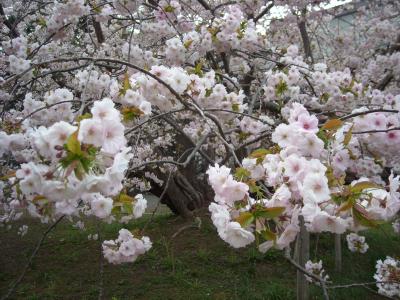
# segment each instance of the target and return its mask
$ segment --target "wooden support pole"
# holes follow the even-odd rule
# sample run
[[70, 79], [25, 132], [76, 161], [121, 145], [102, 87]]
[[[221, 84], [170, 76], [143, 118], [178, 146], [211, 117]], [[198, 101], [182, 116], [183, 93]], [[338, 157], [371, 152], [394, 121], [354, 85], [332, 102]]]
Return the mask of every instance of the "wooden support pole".
[[335, 268], [336, 272], [341, 272], [342, 270], [342, 256], [341, 239], [341, 235], [339, 234], [335, 234]]
[[[298, 264], [304, 268], [305, 264], [309, 259], [309, 247], [310, 239], [309, 234], [304, 224], [304, 220], [303, 216], [299, 216], [300, 226], [300, 232], [297, 239], [297, 260]], [[308, 283], [305, 276], [302, 271], [297, 270], [297, 300], [308, 300], [309, 294]]]

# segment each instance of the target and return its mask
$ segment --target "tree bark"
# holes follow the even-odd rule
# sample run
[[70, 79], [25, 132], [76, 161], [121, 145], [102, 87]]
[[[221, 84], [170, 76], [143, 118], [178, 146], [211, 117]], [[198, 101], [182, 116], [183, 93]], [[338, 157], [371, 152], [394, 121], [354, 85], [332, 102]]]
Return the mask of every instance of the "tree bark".
[[312, 63], [314, 63], [312, 52], [310, 39], [306, 28], [306, 10], [303, 10], [299, 22], [298, 20], [298, 25], [302, 40], [306, 58], [309, 58]]
[[[169, 207], [172, 212], [185, 218], [189, 218], [193, 216], [192, 211], [202, 208], [209, 204], [212, 198], [212, 192], [210, 187], [203, 181], [195, 177], [195, 173], [187, 169], [179, 170], [173, 174], [168, 185], [166, 193], [161, 202]], [[160, 198], [164, 186], [153, 185], [153, 188], [149, 191]], [[168, 174], [161, 175], [157, 175], [166, 183]]]

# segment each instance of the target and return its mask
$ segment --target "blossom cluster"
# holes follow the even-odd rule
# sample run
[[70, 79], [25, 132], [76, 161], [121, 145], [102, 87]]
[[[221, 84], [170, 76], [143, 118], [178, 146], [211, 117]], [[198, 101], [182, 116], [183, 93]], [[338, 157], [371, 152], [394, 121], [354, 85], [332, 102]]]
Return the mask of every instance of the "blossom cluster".
[[[287, 66], [282, 70], [270, 70], [265, 73], [266, 81], [264, 88], [264, 100], [268, 103], [276, 103], [280, 105], [287, 103], [283, 109], [284, 114], [288, 115], [293, 102], [299, 102], [310, 108], [320, 110], [336, 110], [341, 111], [346, 110], [350, 113], [360, 115], [353, 119], [353, 132], [366, 133], [357, 137], [361, 147], [354, 148], [367, 148], [376, 156], [380, 157], [383, 165], [398, 171], [398, 159], [399, 135], [397, 129], [399, 125], [399, 119], [396, 113], [399, 109], [399, 96], [390, 92], [383, 92], [361, 81], [350, 73], [350, 68], [342, 71], [330, 71], [327, 65], [323, 63], [319, 63], [312, 65], [305, 63], [300, 55], [296, 46], [293, 45], [287, 48], [287, 52], [279, 60]], [[359, 161], [364, 163], [351, 165], [352, 172], [373, 177], [374, 181], [378, 179], [381, 167], [371, 159], [358, 157]], [[342, 152], [336, 156], [343, 168], [343, 163], [349, 163], [349, 155]], [[382, 111], [363, 114], [372, 108], [382, 108]], [[310, 89], [311, 93], [306, 92]]]
[[[305, 268], [307, 272], [312, 274], [318, 276], [321, 280], [326, 281], [329, 279], [329, 275], [325, 274], [324, 275], [325, 271], [323, 268], [321, 259], [319, 262], [316, 262], [314, 263], [310, 260], [306, 262], [305, 267]], [[305, 276], [308, 282], [314, 282], [318, 285], [320, 284], [317, 280], [317, 282], [314, 281], [316, 280], [311, 277], [306, 275]]]
[[101, 150], [112, 155], [114, 155], [120, 151], [126, 144], [126, 139], [124, 135], [124, 127], [122, 123], [119, 111], [114, 108], [114, 102], [110, 99], [106, 98], [101, 101], [95, 103], [91, 110], [93, 117], [88, 119], [81, 120], [78, 136], [78, 140], [86, 144], [90, 144], [96, 147], [101, 147]]
[[377, 281], [378, 292], [382, 294], [391, 297], [400, 297], [400, 261], [388, 256], [385, 260], [378, 260], [376, 266], [376, 273], [373, 278]]
[[52, 32], [56, 31], [69, 23], [77, 23], [80, 17], [84, 15], [89, 13], [89, 6], [85, 5], [85, 0], [72, 0], [65, 3], [57, 2], [53, 5], [51, 17], [49, 19], [46, 23], [47, 28]]
[[[305, 224], [309, 232], [329, 232], [341, 234], [348, 230], [355, 231], [373, 226], [375, 222], [392, 219], [400, 209], [400, 201], [398, 189], [400, 177], [392, 175], [388, 177], [389, 185], [388, 189], [375, 183], [367, 178], [354, 179], [349, 185], [345, 183], [346, 172], [355, 162], [359, 150], [357, 137], [351, 135], [351, 124], [333, 120], [320, 127], [318, 119], [312, 115], [300, 104], [294, 104], [289, 112], [288, 123], [278, 125], [272, 135], [272, 139], [277, 145], [269, 149], [260, 149], [255, 151], [247, 158], [242, 161], [243, 167], [236, 170], [234, 179], [229, 168], [216, 165], [208, 169], [209, 181], [215, 193], [214, 202], [210, 206], [213, 221], [221, 238], [235, 247], [245, 246], [253, 241], [255, 233], [266, 240], [258, 247], [263, 253], [273, 246], [282, 250], [294, 240], [299, 230], [299, 213], [304, 218]], [[358, 251], [365, 252], [368, 247], [362, 237], [352, 234], [348, 238], [350, 247], [357, 247]], [[229, 234], [233, 222], [236, 233], [233, 240]], [[269, 192], [266, 187], [273, 188], [274, 193], [266, 198]]]
[[10, 55], [9, 58], [9, 69], [12, 74], [18, 74], [22, 73], [30, 68], [31, 61], [12, 55]]
[[18, 230], [18, 235], [22, 236], [21, 237], [25, 236], [28, 232], [29, 227], [26, 225], [22, 225]]
[[118, 237], [116, 240], [109, 240], [103, 241], [102, 247], [104, 256], [108, 262], [114, 264], [118, 264], [130, 262], [134, 262], [138, 257], [151, 249], [152, 245], [151, 241], [148, 237], [144, 236], [139, 239], [134, 237], [134, 236], [129, 230], [125, 229], [120, 229]]
[[[15, 183], [18, 189], [10, 192], [16, 196], [9, 206], [16, 208], [26, 206], [31, 214], [45, 218], [52, 217], [53, 213], [58, 214], [77, 215], [80, 210], [88, 214], [92, 214], [100, 218], [108, 218], [111, 214], [115, 196], [122, 190], [122, 182], [131, 157], [130, 148], [126, 148], [126, 141], [119, 111], [114, 108], [114, 103], [109, 99], [95, 102], [91, 110], [91, 117], [82, 120], [73, 125], [64, 121], [55, 122], [49, 127], [28, 128], [25, 132], [11, 135], [3, 133], [2, 140], [6, 152], [11, 150], [10, 143], [14, 143], [15, 135], [21, 140], [21, 147], [28, 147], [37, 153], [30, 157], [24, 156], [25, 161], [10, 180]], [[72, 97], [68, 91], [60, 89], [46, 97], [48, 102]], [[136, 214], [140, 215], [144, 205], [139, 198], [139, 204]], [[17, 153], [11, 153], [17, 158]], [[35, 100], [30, 101], [35, 105]]]
[[21, 36], [8, 40], [10, 41], [3, 41], [1, 44], [4, 51], [9, 55], [13, 55], [19, 58], [27, 58], [28, 52], [28, 41], [26, 37], [25, 36]]
[[368, 251], [369, 245], [365, 242], [365, 238], [364, 236], [360, 236], [354, 233], [351, 233], [346, 236], [346, 238], [349, 250], [352, 252], [366, 253], [367, 249]]
[[24, 109], [23, 109], [22, 113], [24, 117], [28, 117], [23, 123], [25, 127], [41, 126], [39, 125], [49, 126], [59, 121], [72, 122], [75, 116], [72, 108], [72, 104], [74, 97], [71, 91], [65, 88], [56, 89], [45, 94], [42, 101], [36, 100], [32, 93], [26, 93], [23, 104]]
[[88, 69], [84, 69], [86, 70], [78, 71], [75, 75], [77, 91], [78, 90], [82, 92], [82, 96], [91, 97], [89, 96], [95, 97], [99, 97], [103, 93], [108, 91], [111, 83], [111, 77], [107, 74], [100, 74], [96, 70]]

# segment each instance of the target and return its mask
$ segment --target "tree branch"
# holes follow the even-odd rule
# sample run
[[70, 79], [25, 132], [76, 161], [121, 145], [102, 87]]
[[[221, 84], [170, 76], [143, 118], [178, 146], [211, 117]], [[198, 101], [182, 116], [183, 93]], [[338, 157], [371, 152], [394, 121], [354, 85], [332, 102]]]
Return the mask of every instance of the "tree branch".
[[269, 5], [262, 10], [257, 16], [253, 18], [254, 23], [256, 23], [264, 16], [269, 12], [274, 5], [274, 1], [272, 1]]
[[392, 72], [388, 72], [381, 81], [377, 83], [376, 88], [377, 89], [382, 91], [383, 90], [387, 87], [394, 77]]
[[203, 7], [204, 8], [209, 11], [213, 12], [213, 11], [206, 1], [204, 0], [197, 0]]
[[306, 58], [310, 58], [310, 59], [313, 64], [314, 60], [312, 54], [311, 45], [308, 33], [306, 27], [306, 23], [305, 16], [306, 12], [307, 11], [303, 10], [301, 18], [298, 22], [298, 25], [303, 43], [303, 45], [305, 53]]

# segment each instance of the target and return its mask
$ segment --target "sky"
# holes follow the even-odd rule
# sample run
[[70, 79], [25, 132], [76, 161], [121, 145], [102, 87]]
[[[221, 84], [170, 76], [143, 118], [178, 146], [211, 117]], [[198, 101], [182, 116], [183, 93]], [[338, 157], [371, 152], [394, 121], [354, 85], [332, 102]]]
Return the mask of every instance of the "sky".
[[351, 0], [339, 0], [341, 1], [336, 0], [332, 0], [329, 4], [322, 6], [325, 8], [330, 8], [340, 5], [345, 4], [353, 1]]
[[[352, 0], [331, 0], [329, 4], [322, 5], [322, 7], [326, 9], [334, 7], [340, 5], [348, 3], [354, 1]], [[275, 17], [281, 17], [285, 15], [286, 13], [284, 8], [276, 6], [271, 9], [271, 15]]]

